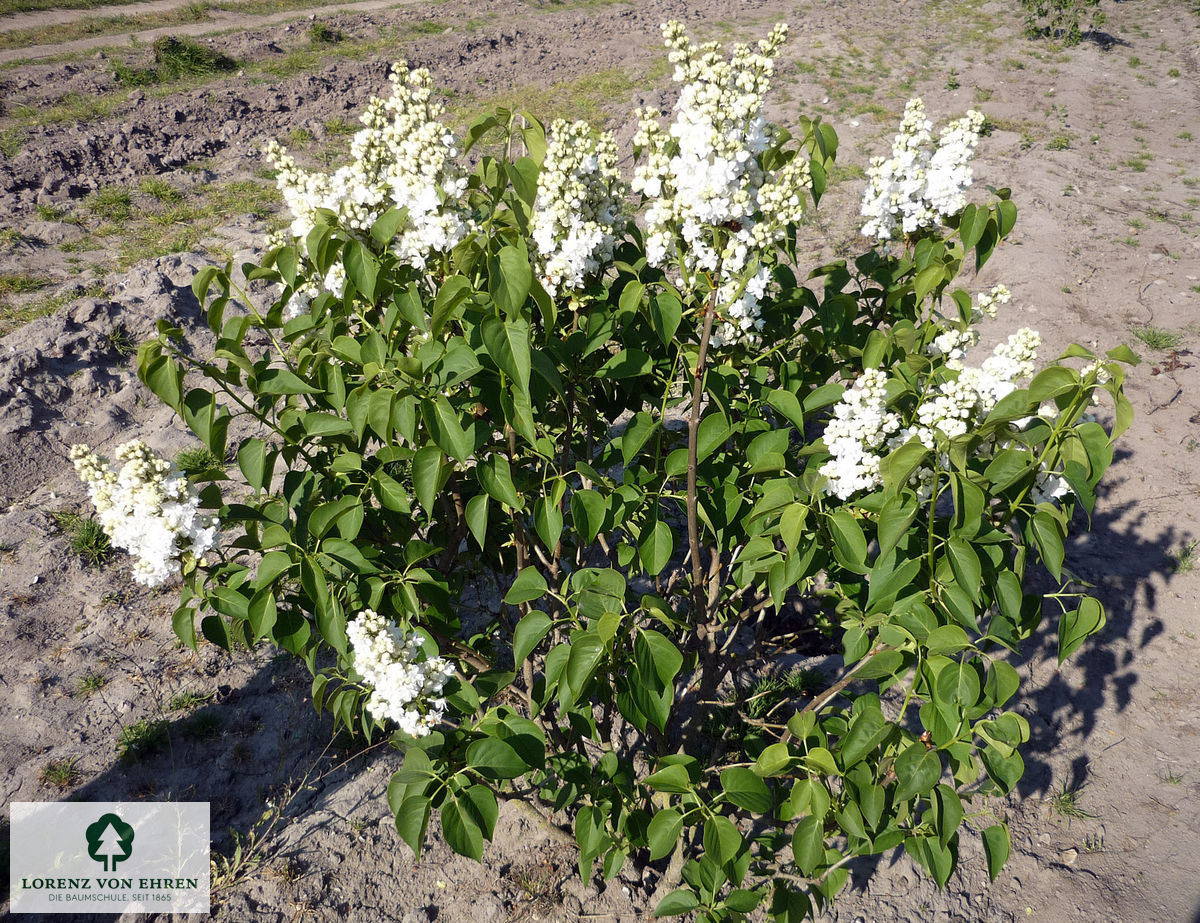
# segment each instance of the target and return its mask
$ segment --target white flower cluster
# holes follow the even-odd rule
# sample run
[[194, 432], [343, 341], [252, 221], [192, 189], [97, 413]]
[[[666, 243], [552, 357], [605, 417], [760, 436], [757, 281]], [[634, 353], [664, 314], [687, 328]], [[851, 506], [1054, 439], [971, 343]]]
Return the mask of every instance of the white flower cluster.
[[1031, 493], [1032, 498], [1035, 504], [1045, 502], [1053, 502], [1072, 491], [1070, 484], [1063, 476], [1055, 473], [1043, 471], [1038, 474]]
[[[390, 76], [392, 95], [387, 99], [372, 99], [360, 119], [364, 126], [352, 139], [352, 162], [330, 174], [303, 170], [278, 142], [269, 142], [263, 153], [278, 171], [277, 185], [293, 218], [289, 232], [303, 253], [306, 237], [315, 225], [319, 208], [334, 212], [343, 228], [365, 233], [383, 213], [393, 207], [407, 208], [407, 215], [390, 246], [402, 262], [422, 269], [434, 254], [447, 252], [463, 239], [469, 228], [467, 213], [457, 202], [467, 187], [467, 178], [455, 160], [458, 153], [454, 137], [438, 119], [445, 108], [432, 101], [432, 80], [428, 69], [408, 70], [405, 62], [399, 62]], [[288, 310], [291, 317], [301, 312], [322, 288], [341, 296], [345, 273], [339, 265], [340, 276], [310, 282], [299, 290]]]
[[355, 669], [372, 690], [364, 706], [377, 719], [394, 721], [404, 733], [414, 737], [427, 735], [441, 720], [447, 704], [441, 694], [446, 682], [455, 675], [454, 665], [446, 659], [438, 657], [425, 659], [420, 639], [415, 633], [406, 634], [399, 626], [370, 609], [364, 609], [347, 626], [347, 635], [352, 649]]
[[615, 238], [625, 224], [622, 209], [626, 191], [617, 169], [617, 149], [614, 137], [609, 131], [595, 137], [585, 121], [570, 123], [560, 119], [551, 124], [535, 202], [531, 233], [539, 255], [540, 276], [547, 291], [554, 297], [560, 289], [575, 290], [583, 286], [586, 278], [598, 274], [612, 258]]
[[834, 416], [827, 425], [823, 438], [832, 458], [820, 470], [820, 474], [827, 478], [827, 490], [843, 500], [860, 491], [875, 487], [880, 483], [879, 466], [890, 439], [901, 427], [899, 415], [886, 410], [886, 374], [880, 370], [867, 368], [834, 408]]
[[1011, 301], [1011, 293], [1007, 287], [1002, 284], [997, 284], [987, 292], [982, 292], [977, 295], [971, 322], [976, 323], [984, 317], [995, 318], [1000, 306], [1007, 304]]
[[1095, 385], [1103, 385], [1107, 383], [1111, 380], [1111, 376], [1102, 360], [1098, 359], [1084, 366], [1080, 372], [1081, 378], [1086, 379], [1091, 377]]
[[[886, 375], [882, 370], [867, 369], [835, 406], [833, 418], [828, 423], [823, 437], [831, 457], [819, 471], [827, 479], [826, 490], [842, 500], [881, 485], [880, 462], [885, 455], [914, 438], [932, 451], [939, 452], [939, 442], [965, 435], [990, 412], [997, 402], [1015, 389], [1019, 380], [1033, 375], [1040, 337], [1034, 330], [1023, 328], [995, 347], [992, 354], [977, 368], [962, 365], [963, 350], [975, 342], [974, 330], [947, 330], [935, 338], [928, 351], [936, 355], [946, 355], [945, 367], [959, 372], [957, 378], [940, 383], [917, 405], [911, 426], [903, 426], [900, 415], [886, 409]], [[1055, 476], [1042, 473], [1037, 490], [1055, 497], [1063, 495]], [[915, 473], [912, 481], [922, 496], [927, 495], [932, 470], [924, 468]]]
[[204, 517], [199, 510], [199, 499], [185, 477], [180, 476], [169, 462], [159, 457], [142, 441], [136, 440], [121, 445], [116, 451], [116, 458], [124, 463], [119, 472], [84, 444], [72, 445], [70, 456], [79, 475], [87, 486], [101, 526], [114, 546], [123, 549], [136, 559], [133, 568], [134, 581], [147, 586], [160, 586], [178, 572], [181, 559], [200, 560], [219, 540], [217, 517]]
[[1015, 389], [1017, 380], [1029, 377], [1034, 373], [1037, 351], [1041, 344], [1040, 334], [1029, 328], [1022, 328], [995, 347], [992, 354], [977, 368], [966, 367], [960, 374], [958, 381], [976, 393], [979, 412], [985, 414], [991, 411], [997, 402]]
[[641, 109], [633, 144], [638, 155], [646, 157], [638, 166], [630, 188], [647, 199], [645, 243], [648, 262], [663, 269], [678, 259], [688, 273], [705, 272], [718, 284], [718, 310], [724, 318], [711, 339], [715, 346], [750, 336], [762, 327], [759, 302], [771, 277], [766, 269], [753, 269], [754, 262], [767, 263], [769, 252], [804, 214], [804, 194], [812, 187], [808, 161], [798, 156], [768, 179], [757, 158], [771, 145], [775, 131], [763, 116], [763, 102], [774, 68], [774, 59], [787, 34], [786, 25], [778, 24], [754, 52], [747, 44], [735, 45], [729, 61], [721, 56], [718, 42], [693, 46], [678, 21], [663, 26], [663, 35], [675, 68], [674, 80], [683, 84], [670, 129], [662, 129], [656, 112]]
[[342, 263], [338, 262], [333, 264], [323, 278], [312, 278], [302, 279], [297, 276], [297, 283], [290, 298], [284, 308], [284, 319], [287, 320], [308, 312], [313, 300], [327, 292], [340, 299], [344, 296], [346, 279], [345, 269]]
[[926, 352], [933, 357], [946, 356], [945, 364], [948, 368], [961, 370], [966, 351], [977, 344], [979, 339], [978, 332], [974, 329], [969, 327], [965, 330], [954, 328], [946, 330], [937, 336], [928, 346]]
[[906, 106], [899, 132], [894, 139], [891, 158], [872, 158], [860, 213], [868, 219], [860, 232], [865, 236], [885, 240], [895, 238], [898, 230], [906, 235], [931, 226], [948, 216], [958, 214], [966, 205], [965, 190], [972, 184], [973, 174], [970, 163], [984, 123], [982, 114], [974, 110], [943, 128], [935, 148], [932, 133], [932, 123], [927, 119], [923, 102], [915, 97]]

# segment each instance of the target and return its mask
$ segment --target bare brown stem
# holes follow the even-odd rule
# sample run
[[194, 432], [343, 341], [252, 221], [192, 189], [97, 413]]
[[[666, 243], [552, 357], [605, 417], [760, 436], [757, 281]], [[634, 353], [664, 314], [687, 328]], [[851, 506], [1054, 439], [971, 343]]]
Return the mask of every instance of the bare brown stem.
[[704, 319], [694, 378], [688, 426], [687, 508], [688, 535], [691, 560], [693, 584], [691, 591], [693, 607], [693, 622], [699, 626], [706, 618], [702, 617], [704, 594], [704, 584], [697, 513], [698, 429], [700, 422], [704, 375], [708, 349], [715, 317], [716, 288], [715, 287], [704, 307]]
[[[801, 716], [820, 709], [835, 697], [854, 680], [858, 672], [864, 668], [878, 654], [885, 649], [885, 645], [878, 645], [870, 652], [842, 675], [841, 679], [819, 696], [814, 697], [813, 701], [796, 714]], [[785, 738], [790, 736], [790, 732]]]

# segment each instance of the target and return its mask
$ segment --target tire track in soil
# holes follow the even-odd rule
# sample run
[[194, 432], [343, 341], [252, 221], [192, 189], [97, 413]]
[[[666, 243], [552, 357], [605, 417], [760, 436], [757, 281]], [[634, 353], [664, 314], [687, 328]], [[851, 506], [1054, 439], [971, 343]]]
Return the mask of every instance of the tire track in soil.
[[[182, 23], [133, 31], [115, 32], [67, 42], [9, 49], [0, 52], [0, 64], [16, 61], [31, 60], [137, 42], [148, 43], [165, 35], [205, 36], [234, 28], [251, 29], [284, 23], [313, 16], [378, 12], [417, 4], [420, 0], [363, 0], [363, 2], [333, 5], [321, 5], [253, 16], [242, 15], [237, 12], [214, 10], [211, 19], [196, 23]], [[88, 18], [82, 15], [39, 21], [40, 16], [50, 14], [96, 14], [93, 9], [80, 11], [48, 11], [44, 14], [29, 14], [32, 18], [21, 27], [59, 25]], [[161, 0], [155, 3], [110, 8], [114, 10], [137, 9], [138, 14], [169, 11], [186, 5], [187, 0]], [[5, 20], [0, 31], [12, 28], [11, 20]]]
[[0, 32], [68, 24], [92, 18], [100, 19], [115, 18], [124, 16], [131, 17], [169, 12], [186, 6], [192, 0], [148, 0], [148, 2], [74, 9], [51, 9], [17, 12], [0, 17]]

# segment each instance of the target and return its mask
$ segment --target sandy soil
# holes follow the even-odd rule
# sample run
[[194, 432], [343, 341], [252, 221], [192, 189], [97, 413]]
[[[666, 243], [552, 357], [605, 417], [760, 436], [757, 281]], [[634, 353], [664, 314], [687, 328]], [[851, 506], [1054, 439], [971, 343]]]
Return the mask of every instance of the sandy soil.
[[[1016, 232], [976, 284], [1008, 283], [1016, 297], [990, 330], [994, 339], [1025, 323], [1041, 330], [1049, 352], [1074, 340], [1105, 348], [1128, 342], [1145, 358], [1128, 385], [1137, 411], [1087, 535], [1068, 552], [1068, 566], [1096, 586], [1109, 611], [1109, 627], [1060, 671], [1048, 636], [1022, 658], [1023, 710], [1035, 731], [1019, 793], [1002, 805], [1014, 830], [1014, 858], [991, 886], [977, 844], [965, 835], [961, 869], [940, 894], [901, 854], [858, 866], [831, 920], [1193, 921], [1200, 917], [1200, 732], [1198, 576], [1180, 550], [1197, 536], [1200, 367], [1194, 355], [1200, 299], [1200, 17], [1187, 4], [1107, 3], [1108, 29], [1071, 50], [1022, 38], [1014, 2], [751, 0], [733, 12], [718, 1], [577, 4], [449, 1], [438, 6], [323, 16], [347, 41], [312, 53], [301, 25], [258, 25], [211, 41], [243, 64], [243, 74], [129, 92], [113, 79], [113, 60], [145, 64], [149, 52], [130, 48], [0, 71], [0, 136], [19, 142], [0, 162], [0, 277], [39, 279], [40, 291], [4, 293], [0, 316], [57, 308], [0, 338], [0, 715], [0, 791], [5, 801], [182, 797], [212, 801], [217, 850], [230, 854], [234, 836], [255, 837], [252, 861], [225, 874], [214, 896], [214, 914], [228, 920], [340, 919], [405, 921], [643, 920], [658, 872], [626, 872], [610, 885], [575, 880], [570, 847], [508, 808], [481, 866], [452, 855], [435, 835], [417, 863], [392, 829], [383, 792], [395, 757], [346, 748], [312, 712], [304, 669], [266, 649], [230, 657], [208, 646], [195, 655], [179, 649], [169, 628], [173, 594], [137, 589], [119, 558], [97, 570], [72, 553], [50, 513], [80, 508], [85, 498], [65, 456], [72, 441], [108, 449], [135, 435], [170, 453], [191, 444], [180, 425], [136, 382], [119, 328], [135, 343], [167, 316], [206, 349], [189, 278], [205, 262], [250, 251], [270, 217], [249, 215], [234, 183], [259, 177], [258, 149], [265, 136], [289, 137], [314, 162], [346, 144], [342, 126], [385, 81], [387, 60], [402, 57], [430, 67], [460, 114], [482, 98], [528, 88], [555, 107], [608, 113], [627, 136], [630, 106], [671, 104], [656, 25], [673, 16], [712, 38], [753, 37], [778, 18], [794, 25], [775, 97], [779, 122], [820, 111], [839, 129], [843, 169], [882, 150], [908, 95], [922, 94], [931, 112], [949, 117], [977, 104], [995, 123], [976, 160], [979, 183], [1012, 187], [1021, 213]], [[862, 179], [846, 168], [811, 239], [813, 259], [856, 245], [851, 221]], [[143, 719], [167, 722], [157, 749], [131, 760], [117, 759], [118, 736]], [[142, 181], [162, 179], [205, 218], [175, 219]], [[112, 217], [94, 193], [115, 185], [131, 193], [127, 217]], [[1151, 349], [1132, 335], [1143, 324], [1180, 335], [1174, 349]], [[1054, 811], [1053, 794], [1066, 788], [1080, 791], [1074, 820]], [[48, 765], [74, 766], [62, 788], [46, 780]], [[58, 117], [81, 98], [91, 103], [78, 119]], [[156, 213], [168, 227], [148, 239]]]

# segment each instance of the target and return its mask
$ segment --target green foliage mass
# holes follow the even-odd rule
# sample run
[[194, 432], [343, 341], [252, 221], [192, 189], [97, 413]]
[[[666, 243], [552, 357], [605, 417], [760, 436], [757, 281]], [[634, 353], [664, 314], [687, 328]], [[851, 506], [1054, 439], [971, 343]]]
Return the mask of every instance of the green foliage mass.
[[[801, 273], [793, 242], [784, 246], [763, 311], [762, 345], [709, 349], [715, 285], [701, 274], [684, 284], [650, 265], [636, 227], [618, 245], [612, 270], [573, 296], [552, 298], [537, 279], [527, 237], [546, 140], [538, 122], [502, 111], [471, 129], [511, 158], [481, 157], [466, 194], [479, 231], [422, 271], [400, 263], [388, 246], [405, 216], [392, 210], [361, 232], [324, 220], [297, 246], [276, 247], [246, 277], [283, 290], [265, 314], [235, 285], [232, 267], [205, 269], [194, 282], [216, 342], [211, 358], [193, 358], [167, 322], [139, 354], [139, 375], [219, 460], [233, 448], [245, 489], [204, 487], [203, 503], [219, 512], [228, 540], [220, 556], [190, 568], [174, 628], [189, 646], [204, 638], [227, 649], [269, 641], [301, 658], [313, 673], [313, 701], [340, 725], [371, 737], [387, 732], [363, 706], [370, 691], [355, 671], [345, 626], [366, 607], [385, 613], [459, 668], [445, 691], [450, 718], [425, 737], [391, 736], [406, 758], [387, 790], [400, 835], [419, 853], [435, 809], [450, 847], [477, 859], [494, 832], [500, 798], [516, 795], [571, 818], [582, 875], [613, 877], [628, 863], [661, 869], [667, 884], [655, 912], [729, 921], [764, 907], [777, 922], [803, 919], [835, 898], [852, 857], [906, 850], [942, 887], [958, 863], [960, 836], [980, 836], [993, 878], [1009, 856], [1009, 830], [987, 807], [1021, 780], [1030, 724], [1011, 706], [1021, 681], [1009, 658], [1043, 626], [1043, 596], [1027, 587], [1039, 567], [1064, 586], [1054, 595], [1060, 658], [1104, 626], [1104, 609], [1064, 572], [1065, 544], [1112, 459], [1112, 441], [1130, 422], [1119, 349], [1103, 357], [1077, 346], [1000, 401], [977, 427], [930, 450], [914, 439], [882, 460], [882, 487], [841, 502], [824, 490], [822, 429], [849, 384], [866, 369], [887, 369], [889, 407], [910, 418], [929, 391], [959, 374], [928, 347], [948, 325], [966, 323], [972, 299], [953, 284], [967, 260], [981, 268], [1013, 228], [1017, 211], [1006, 190], [898, 247], [881, 247]], [[820, 604], [844, 663], [840, 675], [760, 684], [770, 709], [733, 701], [739, 733], [723, 735], [706, 720], [721, 684], [747, 667], [770, 673], [770, 628], [755, 630], [759, 615], [803, 599]], [[838, 148], [829, 126], [804, 121], [796, 144], [784, 137], [761, 157], [768, 170], [807, 157], [815, 206]], [[340, 263], [349, 280], [343, 297], [323, 292], [300, 317], [284, 319], [291, 292]], [[1061, 471], [1072, 490], [1057, 503], [1032, 499], [1043, 471]], [[503, 588], [501, 611], [472, 611], [470, 602], [493, 579]], [[1115, 421], [1107, 428], [1085, 417], [1098, 395], [1110, 399]], [[262, 429], [229, 445], [230, 425], [237, 417]], [[935, 471], [926, 493], [911, 478], [924, 466]], [[1070, 365], [1098, 362], [1107, 379]]]

